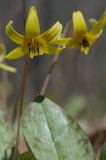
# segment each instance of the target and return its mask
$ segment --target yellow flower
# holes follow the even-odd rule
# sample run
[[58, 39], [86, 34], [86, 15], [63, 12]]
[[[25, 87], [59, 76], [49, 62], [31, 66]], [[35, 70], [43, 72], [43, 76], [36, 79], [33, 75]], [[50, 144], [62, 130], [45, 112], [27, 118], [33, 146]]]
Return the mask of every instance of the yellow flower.
[[6, 49], [5, 45], [1, 42], [0, 43], [0, 69], [1, 69], [11, 72], [16, 72], [17, 71], [16, 68], [8, 66], [8, 65], [1, 63], [3, 62], [6, 51]]
[[101, 20], [97, 21], [93, 19], [90, 20], [90, 21], [92, 25], [92, 29], [88, 32], [88, 31], [87, 25], [82, 14], [80, 11], [78, 11], [73, 13], [73, 18], [72, 16], [73, 22], [74, 36], [71, 38], [65, 38], [57, 40], [56, 40], [52, 43], [56, 44], [59, 44], [64, 45], [69, 48], [79, 48], [82, 53], [83, 51], [86, 55], [89, 51], [91, 46], [97, 39], [101, 34], [103, 30], [104, 25], [106, 24], [106, 10], [100, 19]]
[[36, 8], [33, 5], [30, 9], [27, 20], [25, 28], [25, 36], [21, 35], [15, 31], [12, 27], [12, 21], [10, 21], [8, 25], [6, 27], [6, 32], [9, 38], [17, 44], [20, 45], [20, 46], [10, 52], [5, 58], [10, 59], [16, 59], [21, 57], [27, 54], [31, 55], [30, 56], [30, 58], [33, 58], [34, 56], [43, 55], [43, 53], [49, 54], [58, 53], [62, 50], [62, 48], [56, 47], [50, 44], [53, 40], [57, 39], [60, 34], [62, 29], [62, 25], [58, 22], [53, 25], [49, 30], [44, 33], [40, 35], [40, 27], [37, 14]]

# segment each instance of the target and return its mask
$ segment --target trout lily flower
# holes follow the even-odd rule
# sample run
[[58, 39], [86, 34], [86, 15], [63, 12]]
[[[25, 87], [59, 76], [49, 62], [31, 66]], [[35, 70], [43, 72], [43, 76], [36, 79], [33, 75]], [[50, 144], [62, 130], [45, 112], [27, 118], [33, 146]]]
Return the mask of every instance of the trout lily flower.
[[72, 17], [74, 33], [74, 36], [70, 38], [65, 38], [57, 40], [56, 40], [52, 43], [57, 44], [64, 45], [69, 48], [79, 48], [82, 53], [83, 51], [86, 55], [88, 53], [91, 47], [91, 46], [97, 39], [101, 34], [103, 30], [103, 28], [106, 23], [106, 10], [100, 19], [101, 20], [97, 21], [94, 19], [90, 19], [90, 23], [92, 24], [92, 28], [89, 32], [88, 29], [88, 28], [83, 16], [83, 14], [79, 11], [75, 11], [77, 12], [73, 12], [73, 17]]
[[16, 72], [16, 68], [9, 66], [3, 63], [1, 62], [3, 62], [6, 51], [6, 48], [4, 44], [0, 42], [0, 69], [1, 69], [11, 72]]
[[34, 56], [43, 55], [43, 53], [47, 54], [51, 54], [58, 53], [63, 49], [52, 45], [51, 42], [56, 39], [57, 39], [60, 34], [61, 34], [62, 26], [58, 21], [47, 31], [44, 33], [40, 35], [40, 27], [36, 8], [33, 6], [32, 6], [29, 11], [28, 17], [26, 22], [25, 31], [25, 36], [22, 35], [17, 32], [13, 29], [12, 24], [13, 22], [11, 21], [7, 24], [6, 29], [6, 33], [10, 39], [14, 42], [20, 46], [18, 47], [13, 50], [7, 55], [6, 54], [5, 58], [10, 59], [16, 59], [21, 57], [27, 54], [29, 54], [30, 58], [33, 58]]

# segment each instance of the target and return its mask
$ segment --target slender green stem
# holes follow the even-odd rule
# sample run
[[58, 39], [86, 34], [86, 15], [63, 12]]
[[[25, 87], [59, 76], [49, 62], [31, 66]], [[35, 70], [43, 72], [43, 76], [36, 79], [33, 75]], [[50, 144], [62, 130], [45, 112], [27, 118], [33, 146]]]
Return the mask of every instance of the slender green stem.
[[[48, 73], [45, 79], [42, 87], [40, 93], [42, 95], [44, 95], [47, 88], [49, 82], [54, 68], [59, 57], [59, 54], [55, 54], [50, 66]], [[64, 38], [66, 34], [68, 29], [71, 22], [70, 20], [66, 25], [63, 32], [63, 36]]]
[[[13, 160], [17, 160], [18, 154], [18, 149], [20, 136], [20, 132], [21, 124], [22, 116], [23, 108], [24, 96], [26, 84], [27, 76], [28, 66], [29, 62], [28, 64], [29, 60], [29, 54], [26, 55], [26, 56], [24, 68], [23, 77], [21, 87], [20, 94], [18, 98], [17, 97], [17, 101], [15, 105], [16, 106], [17, 106], [18, 100], [19, 99], [20, 99], [19, 112], [18, 118], [17, 133], [16, 138], [16, 142], [13, 158]], [[23, 9], [23, 25], [25, 28], [25, 24], [26, 16], [25, 18], [26, 13], [25, 0], [22, 1]]]
[[27, 74], [28, 69], [29, 55], [27, 54], [24, 67], [24, 71], [23, 76], [21, 89], [20, 98], [19, 112], [18, 121], [17, 131], [16, 142], [15, 149], [14, 153], [13, 160], [17, 160], [18, 149], [20, 136], [20, 131], [22, 118], [23, 106], [24, 96], [26, 84]]
[[[15, 102], [13, 114], [12, 120], [14, 123], [16, 116], [18, 104], [20, 97], [20, 88], [19, 91], [17, 98]], [[23, 28], [25, 28], [26, 16], [26, 4], [25, 0], [22, 1], [23, 15]]]

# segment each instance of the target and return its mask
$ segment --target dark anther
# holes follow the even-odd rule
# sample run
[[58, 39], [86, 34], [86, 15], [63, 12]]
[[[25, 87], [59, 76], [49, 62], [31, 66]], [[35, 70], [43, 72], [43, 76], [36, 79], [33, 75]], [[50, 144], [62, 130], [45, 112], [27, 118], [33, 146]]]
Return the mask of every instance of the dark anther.
[[88, 41], [84, 38], [82, 41], [82, 45], [85, 47], [89, 47], [89, 45]]
[[31, 43], [28, 43], [28, 47], [30, 48]]
[[30, 54], [31, 48], [31, 43], [28, 43], [29, 54]]
[[39, 46], [37, 41], [37, 50], [39, 56]]

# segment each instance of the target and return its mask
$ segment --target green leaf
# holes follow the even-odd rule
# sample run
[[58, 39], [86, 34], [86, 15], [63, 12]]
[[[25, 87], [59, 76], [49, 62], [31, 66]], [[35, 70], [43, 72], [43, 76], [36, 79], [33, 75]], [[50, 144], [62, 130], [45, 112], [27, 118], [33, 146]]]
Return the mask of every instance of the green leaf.
[[100, 156], [100, 160], [106, 160], [106, 139], [104, 143], [103, 144], [103, 145], [101, 149]]
[[[11, 154], [8, 160], [13, 160], [14, 156], [15, 146], [11, 149]], [[19, 153], [18, 151], [17, 156], [15, 160], [20, 160], [19, 157]], [[7, 159], [6, 158], [6, 160], [7, 160]]]
[[30, 152], [26, 152], [20, 155], [20, 160], [31, 160], [32, 158], [32, 156]]
[[23, 132], [26, 140], [34, 156], [39, 160], [96, 160], [94, 152], [92, 147], [88, 138], [84, 132], [76, 122], [68, 115], [57, 105], [50, 100], [42, 96], [38, 96], [36, 100], [36, 102], [32, 102], [26, 109], [23, 115], [23, 123], [22, 121], [23, 128]]
[[13, 146], [15, 142], [15, 138], [14, 133], [8, 119], [6, 114], [5, 113], [1, 108], [0, 106], [0, 160], [2, 160], [5, 156], [5, 159], [8, 159], [11, 153], [11, 149]]

